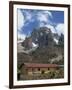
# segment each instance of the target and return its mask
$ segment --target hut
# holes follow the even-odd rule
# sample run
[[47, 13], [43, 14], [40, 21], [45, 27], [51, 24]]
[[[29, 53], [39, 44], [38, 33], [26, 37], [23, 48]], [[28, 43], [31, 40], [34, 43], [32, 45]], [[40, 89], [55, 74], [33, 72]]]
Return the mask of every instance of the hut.
[[61, 67], [59, 65], [55, 64], [49, 64], [35, 63], [23, 63], [21, 66], [21, 70], [22, 74], [27, 75], [32, 75], [43, 74], [47, 73], [51, 71], [57, 70]]

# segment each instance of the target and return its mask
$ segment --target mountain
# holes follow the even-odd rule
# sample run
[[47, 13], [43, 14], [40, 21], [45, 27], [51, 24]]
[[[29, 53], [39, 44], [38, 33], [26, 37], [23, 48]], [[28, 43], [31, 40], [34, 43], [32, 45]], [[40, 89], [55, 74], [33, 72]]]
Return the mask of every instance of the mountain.
[[31, 36], [24, 38], [26, 39], [22, 42], [22, 46], [26, 47], [25, 48], [25, 49], [29, 49], [37, 46], [42, 47], [47, 47], [45, 46], [50, 47], [51, 47], [55, 45], [58, 45], [59, 39], [59, 38], [58, 34], [54, 33], [51, 33], [53, 32], [49, 29], [51, 28], [43, 27], [39, 27], [41, 28], [34, 29], [31, 34]]
[[59, 65], [60, 61], [63, 65], [64, 57], [64, 50], [63, 52], [64, 48], [63, 46], [64, 44], [64, 36], [62, 33], [60, 37], [57, 33], [52, 33], [51, 29], [46, 27], [39, 27], [41, 28], [34, 29], [31, 34], [31, 36], [25, 38], [25, 40], [19, 42], [18, 45], [18, 62], [19, 64], [24, 62], [28, 62], [41, 63], [58, 63]]
[[53, 34], [49, 28], [45, 27], [40, 27], [40, 28], [33, 30], [33, 33], [32, 31], [31, 35], [33, 42], [38, 44], [40, 48], [41, 47], [50, 46], [54, 44], [53, 35]]
[[59, 38], [59, 45], [62, 47], [64, 47], [64, 35], [62, 33], [61, 36]]

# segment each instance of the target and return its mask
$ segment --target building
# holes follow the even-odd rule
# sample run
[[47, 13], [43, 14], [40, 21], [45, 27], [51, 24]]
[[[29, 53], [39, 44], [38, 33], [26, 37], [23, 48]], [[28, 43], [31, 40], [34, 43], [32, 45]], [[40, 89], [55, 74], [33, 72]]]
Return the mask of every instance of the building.
[[[21, 68], [21, 72], [23, 76], [23, 74], [26, 75], [36, 75], [43, 74], [47, 73], [51, 71], [58, 70], [59, 67], [60, 69], [60, 66], [56, 64], [45, 64], [39, 63], [41, 64], [37, 63], [25, 63], [23, 64], [22, 64], [20, 68]], [[62, 67], [61, 66], [61, 68], [62, 68]]]

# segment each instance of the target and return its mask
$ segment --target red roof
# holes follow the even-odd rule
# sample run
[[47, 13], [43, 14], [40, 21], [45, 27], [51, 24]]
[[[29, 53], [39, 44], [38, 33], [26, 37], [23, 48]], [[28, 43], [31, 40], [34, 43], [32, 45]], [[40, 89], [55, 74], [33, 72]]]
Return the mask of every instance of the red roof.
[[32, 68], [43, 68], [54, 67], [58, 67], [58, 65], [56, 64], [48, 64], [36, 63], [24, 63], [25, 67]]

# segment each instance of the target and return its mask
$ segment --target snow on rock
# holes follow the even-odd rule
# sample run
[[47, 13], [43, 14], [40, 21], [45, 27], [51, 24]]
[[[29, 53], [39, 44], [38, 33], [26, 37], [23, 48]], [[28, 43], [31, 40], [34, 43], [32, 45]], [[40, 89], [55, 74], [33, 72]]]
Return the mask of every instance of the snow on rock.
[[32, 42], [33, 47], [38, 47], [38, 44], [36, 44]]
[[20, 43], [24, 41], [25, 40], [18, 40], [17, 43]]
[[58, 43], [58, 41], [55, 37], [54, 40], [56, 43], [57, 45]]

